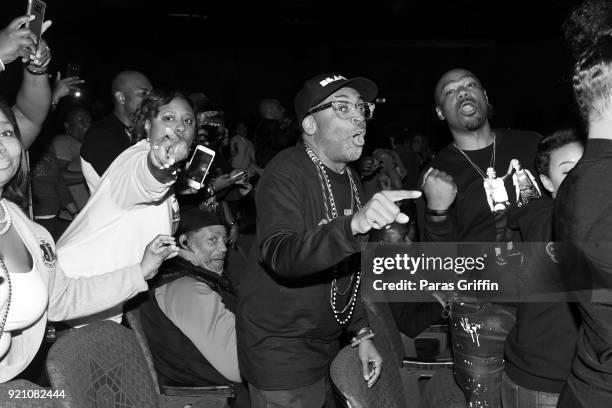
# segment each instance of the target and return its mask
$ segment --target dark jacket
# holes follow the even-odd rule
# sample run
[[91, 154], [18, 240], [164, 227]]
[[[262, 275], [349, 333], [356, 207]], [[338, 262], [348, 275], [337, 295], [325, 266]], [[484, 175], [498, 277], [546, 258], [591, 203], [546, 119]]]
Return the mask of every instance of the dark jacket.
[[116, 115], [110, 114], [94, 124], [89, 128], [84, 137], [82, 142], [80, 156], [93, 167], [100, 177], [103, 175], [113, 161], [125, 150], [133, 144], [128, 128]]
[[225, 305], [233, 313], [235, 309], [235, 297], [227, 279], [215, 273], [196, 266], [180, 258], [176, 257], [163, 263], [159, 273], [150, 284], [151, 288], [150, 298], [141, 305], [141, 319], [153, 357], [155, 367], [160, 377], [160, 382], [164, 385], [198, 386], [217, 385], [227, 385], [228, 381], [204, 357], [192, 342], [174, 324], [163, 312], [159, 307], [152, 292], [154, 288], [168, 283], [183, 276], [189, 276], [205, 283], [213, 290], [219, 293]]
[[536, 302], [535, 295], [544, 299], [549, 296], [554, 297], [563, 290], [561, 269], [554, 249], [552, 225], [553, 200], [546, 198], [535, 201], [512, 213], [509, 219], [510, 226], [519, 228], [523, 242], [522, 249], [524, 260], [518, 279], [518, 290], [520, 298], [526, 298], [524, 302], [517, 304], [516, 324], [509, 334], [505, 344], [506, 366], [506, 373], [518, 385], [534, 390], [553, 393], [559, 393], [569, 374], [572, 359], [575, 353], [576, 341], [579, 326], [576, 305], [561, 300], [552, 302]]
[[[296, 388], [313, 384], [328, 374], [330, 363], [339, 350], [341, 336], [346, 329], [337, 323], [330, 305], [330, 288], [336, 266], [341, 277], [338, 283], [341, 292], [350, 285], [351, 277], [359, 267], [361, 243], [351, 232], [351, 216], [343, 214], [351, 208], [351, 189], [346, 174], [339, 174], [327, 169], [339, 216], [327, 223], [320, 223], [326, 217], [321, 183], [315, 166], [301, 143], [278, 154], [266, 167], [256, 195], [257, 223], [257, 242], [252, 247], [245, 274], [241, 278], [237, 319], [238, 352], [241, 371], [249, 383], [260, 389], [273, 390]], [[353, 333], [368, 324], [365, 311], [358, 296], [347, 330]], [[338, 296], [338, 303], [342, 309], [351, 294], [349, 290], [346, 296]], [[360, 196], [364, 196], [357, 174], [350, 169], [357, 184]]]
[[[581, 405], [588, 408], [609, 407], [612, 400], [612, 295], [610, 291], [612, 286], [612, 188], [609, 181], [612, 177], [612, 141], [603, 139], [589, 139], [582, 159], [567, 176], [560, 188], [556, 199], [555, 216], [555, 239], [562, 244], [561, 260], [573, 291], [582, 290], [578, 295], [580, 312], [582, 319], [582, 329], [578, 337], [576, 353], [568, 381], [569, 388]], [[565, 408], [570, 405], [558, 405]]]

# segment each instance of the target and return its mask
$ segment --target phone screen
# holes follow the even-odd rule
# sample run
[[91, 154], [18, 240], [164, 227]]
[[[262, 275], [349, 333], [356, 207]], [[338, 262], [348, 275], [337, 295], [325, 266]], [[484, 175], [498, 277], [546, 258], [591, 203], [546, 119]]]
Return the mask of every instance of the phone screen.
[[211, 153], [200, 148], [196, 148], [188, 167], [186, 174], [186, 181], [189, 186], [193, 188], [199, 189], [207, 174], [214, 159], [214, 153]]
[[42, 26], [44, 21], [44, 17], [46, 5], [43, 1], [39, 0], [29, 0], [28, 5], [27, 14], [36, 16], [34, 20], [28, 23], [28, 26], [32, 32], [33, 32], [39, 42], [42, 32]]

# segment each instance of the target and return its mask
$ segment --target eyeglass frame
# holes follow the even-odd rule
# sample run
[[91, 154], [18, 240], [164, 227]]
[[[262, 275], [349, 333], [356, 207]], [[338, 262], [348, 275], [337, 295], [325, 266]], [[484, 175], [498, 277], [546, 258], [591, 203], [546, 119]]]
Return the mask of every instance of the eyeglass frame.
[[[314, 107], [310, 109], [305, 113], [308, 115], [321, 111], [322, 111], [331, 107], [336, 115], [341, 119], [347, 120], [351, 118], [341, 118], [338, 114], [336, 109], [334, 109], [334, 103], [344, 103], [352, 105], [352, 109], [354, 109], [364, 117], [364, 120], [369, 120], [373, 119], [374, 112], [376, 107], [375, 103], [369, 102], [363, 102], [353, 103], [349, 101], [339, 100], [334, 100], [318, 106]], [[369, 106], [371, 113], [370, 118], [366, 118], [364, 113], [360, 112], [356, 109], [357, 105], [365, 105]]]

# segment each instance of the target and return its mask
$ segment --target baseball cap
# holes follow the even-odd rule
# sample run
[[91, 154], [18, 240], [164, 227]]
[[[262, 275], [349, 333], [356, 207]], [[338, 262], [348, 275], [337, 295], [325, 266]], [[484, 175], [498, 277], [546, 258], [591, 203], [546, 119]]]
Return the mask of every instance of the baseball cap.
[[178, 237], [182, 234], [198, 230], [207, 226], [220, 225], [224, 225], [224, 224], [216, 213], [201, 209], [198, 207], [194, 207], [181, 211], [179, 227], [175, 235]]
[[364, 101], [369, 102], [373, 100], [376, 96], [378, 91], [378, 86], [372, 81], [366, 78], [361, 77], [347, 78], [338, 74], [328, 73], [324, 73], [307, 80], [302, 88], [297, 94], [294, 100], [294, 107], [298, 121], [301, 122], [306, 115], [309, 109], [314, 107], [324, 100], [330, 95], [339, 89], [346, 87], [352, 88], [359, 92]]

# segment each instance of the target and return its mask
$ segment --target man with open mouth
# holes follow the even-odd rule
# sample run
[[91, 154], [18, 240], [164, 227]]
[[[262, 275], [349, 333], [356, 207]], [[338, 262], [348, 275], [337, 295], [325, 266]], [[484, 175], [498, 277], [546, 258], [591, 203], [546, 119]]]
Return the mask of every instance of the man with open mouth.
[[[516, 159], [534, 174], [533, 164], [540, 136], [536, 133], [505, 129], [493, 129], [489, 122], [490, 107], [487, 94], [480, 80], [470, 71], [463, 69], [453, 69], [442, 75], [435, 88], [435, 110], [439, 119], [446, 122], [454, 140], [440, 152], [433, 161], [422, 182], [426, 205], [420, 205], [424, 213], [423, 240], [433, 242], [469, 242], [484, 243], [475, 256], [490, 255], [483, 273], [485, 279], [494, 279], [502, 288], [511, 286], [498, 279], [515, 277], [516, 260], [520, 259], [520, 254], [511, 243], [516, 240], [507, 228], [506, 221], [507, 214], [517, 203], [516, 191], [509, 176], [515, 170], [510, 164]], [[455, 365], [455, 377], [471, 407], [499, 407], [501, 379], [504, 368], [504, 341], [515, 320], [514, 309], [460, 294], [449, 294], [446, 306], [450, 307], [451, 329], [453, 337]], [[473, 341], [474, 335], [463, 330], [462, 321], [469, 321], [472, 327], [478, 327], [479, 343]], [[503, 197], [503, 203], [495, 203], [487, 186], [495, 183], [496, 197]]]
[[373, 117], [377, 85], [365, 78], [349, 78], [336, 74], [322, 74], [306, 81], [295, 98], [295, 112], [302, 129], [302, 142], [280, 152], [266, 165], [256, 196], [257, 220], [257, 242], [253, 247], [246, 272], [241, 278], [237, 319], [238, 348], [241, 371], [249, 383], [252, 407], [322, 407], [331, 394], [328, 376], [330, 363], [339, 351], [341, 337], [346, 330], [353, 336], [352, 345], [359, 348], [362, 376], [369, 386], [373, 386], [381, 374], [382, 360], [372, 341], [374, 333], [368, 326], [367, 317], [359, 296], [361, 243], [367, 240], [366, 234], [373, 228], [379, 229], [395, 222], [406, 223], [408, 219], [393, 202], [420, 196], [420, 192], [402, 191], [384, 191], [376, 194], [366, 203], [358, 174], [347, 165], [359, 158], [365, 143], [366, 121]]

